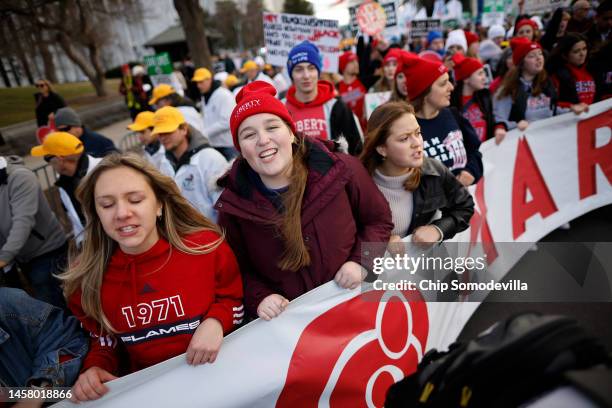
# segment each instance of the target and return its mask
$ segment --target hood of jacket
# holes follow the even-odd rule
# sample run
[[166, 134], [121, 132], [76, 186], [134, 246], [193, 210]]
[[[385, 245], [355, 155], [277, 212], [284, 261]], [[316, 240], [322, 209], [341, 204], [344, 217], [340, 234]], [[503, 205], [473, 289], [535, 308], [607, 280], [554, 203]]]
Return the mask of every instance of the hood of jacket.
[[171, 246], [165, 239], [160, 238], [150, 249], [143, 253], [135, 255], [128, 254], [123, 251], [117, 246], [108, 264], [104, 277], [105, 284], [116, 288], [118, 293], [122, 293], [122, 297], [128, 297], [133, 304], [138, 297], [138, 294], [140, 277], [153, 274], [162, 268], [168, 260], [171, 253]]
[[191, 126], [189, 126], [189, 142], [187, 150], [183, 154], [178, 160], [171, 151], [166, 151], [166, 157], [173, 167], [176, 172], [181, 166], [190, 162], [191, 157], [204, 148], [209, 147], [208, 139], [203, 135], [198, 130]]
[[333, 83], [323, 80], [319, 80], [317, 86], [317, 96], [313, 101], [306, 103], [301, 102], [295, 97], [296, 89], [295, 85], [292, 85], [287, 92], [286, 98], [288, 102], [298, 108], [302, 108], [314, 106], [318, 106], [322, 105], [328, 101], [336, 96], [336, 92]]

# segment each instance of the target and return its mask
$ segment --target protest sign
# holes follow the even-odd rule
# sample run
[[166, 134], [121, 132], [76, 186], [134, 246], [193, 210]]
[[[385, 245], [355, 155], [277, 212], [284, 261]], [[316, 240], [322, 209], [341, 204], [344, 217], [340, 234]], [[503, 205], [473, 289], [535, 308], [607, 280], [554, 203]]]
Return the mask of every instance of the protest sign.
[[267, 50], [267, 60], [271, 65], [282, 66], [286, 65], [289, 51], [298, 43], [307, 40], [318, 46], [322, 56], [323, 72], [338, 72], [339, 45], [341, 36], [337, 20], [328, 20], [302, 15], [273, 13], [263, 12], [264, 39]]
[[182, 96], [184, 92], [183, 88], [177, 76], [173, 71], [172, 62], [168, 53], [164, 52], [158, 54], [144, 57], [144, 63], [147, 69], [147, 74], [149, 75], [154, 86], [157, 86], [161, 84], [168, 84], [174, 87], [176, 92]]
[[[372, 3], [378, 4], [384, 12], [385, 18], [385, 22], [384, 29], [376, 31], [374, 34], [370, 33], [371, 29], [367, 27], [365, 31], [362, 27], [361, 31], [367, 34], [372, 35], [381, 33], [386, 39], [401, 34], [398, 23], [397, 6], [395, 0], [391, 1], [387, 0], [376, 3], [377, 2], [367, 2], [360, 5], [350, 6], [349, 8], [350, 24], [352, 35], [356, 35], [360, 27], [358, 16], [358, 12], [360, 8]], [[380, 9], [376, 6], [367, 6], [371, 8], [376, 7], [377, 11]]]
[[371, 1], [362, 4], [357, 10], [356, 16], [359, 27], [363, 33], [373, 36], [383, 31], [386, 25], [386, 15], [384, 10], [379, 3]]
[[482, 20], [482, 26], [487, 27], [494, 25], [503, 25], [505, 17], [505, 7], [508, 0], [485, 0], [483, 7]]
[[410, 38], [417, 38], [427, 36], [428, 32], [433, 31], [442, 31], [442, 24], [440, 19], [424, 19], [420, 20], [412, 20], [410, 24]]
[[367, 93], [365, 97], [365, 106], [366, 118], [369, 118], [372, 112], [379, 106], [390, 100], [391, 95], [391, 91], [387, 91], [385, 92], [381, 92]]
[[523, 11], [524, 14], [539, 14], [547, 12], [551, 12], [560, 7], [569, 7], [571, 0], [530, 0], [524, 2], [524, 6]]

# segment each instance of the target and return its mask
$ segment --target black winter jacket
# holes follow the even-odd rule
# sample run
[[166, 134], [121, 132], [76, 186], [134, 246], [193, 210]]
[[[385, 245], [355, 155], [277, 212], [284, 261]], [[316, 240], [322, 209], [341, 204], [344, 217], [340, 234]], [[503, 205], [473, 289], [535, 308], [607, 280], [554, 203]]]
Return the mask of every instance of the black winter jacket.
[[[417, 227], [431, 224], [436, 226], [443, 232], [443, 239], [449, 239], [468, 228], [470, 220], [474, 212], [474, 204], [471, 194], [461, 184], [453, 174], [438, 160], [425, 157], [421, 170], [420, 184], [413, 193], [413, 207], [412, 218], [408, 234], [412, 234]], [[438, 209], [443, 214], [439, 219], [431, 221]]]

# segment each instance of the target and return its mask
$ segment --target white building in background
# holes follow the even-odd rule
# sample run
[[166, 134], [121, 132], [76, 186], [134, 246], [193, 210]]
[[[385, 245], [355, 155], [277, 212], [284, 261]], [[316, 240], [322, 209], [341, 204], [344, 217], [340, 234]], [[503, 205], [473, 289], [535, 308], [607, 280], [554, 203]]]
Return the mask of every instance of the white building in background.
[[[114, 68], [129, 62], [142, 61], [145, 55], [151, 55], [155, 50], [144, 46], [148, 41], [169, 28], [181, 24], [172, 0], [139, 0], [142, 7], [142, 18], [136, 19], [129, 15], [114, 17], [109, 25], [108, 30], [111, 34], [102, 51], [102, 64], [106, 70]], [[59, 83], [88, 80], [81, 71], [65, 54], [58, 44], [52, 44], [49, 48], [53, 56]], [[16, 58], [0, 56], [0, 61], [4, 66], [12, 84], [16, 83], [15, 74], [21, 78], [22, 84], [26, 84], [25, 74]], [[37, 55], [30, 67], [36, 79], [44, 77], [43, 63], [41, 57]], [[265, 9], [275, 12], [281, 12], [284, 0], [263, 0]], [[201, 7], [209, 14], [215, 14], [215, 0], [199, 0]], [[246, 10], [247, 0], [234, 0], [242, 10]], [[4, 87], [4, 82], [0, 80], [0, 87]], [[101, 0], [102, 5], [106, 5], [105, 0]]]

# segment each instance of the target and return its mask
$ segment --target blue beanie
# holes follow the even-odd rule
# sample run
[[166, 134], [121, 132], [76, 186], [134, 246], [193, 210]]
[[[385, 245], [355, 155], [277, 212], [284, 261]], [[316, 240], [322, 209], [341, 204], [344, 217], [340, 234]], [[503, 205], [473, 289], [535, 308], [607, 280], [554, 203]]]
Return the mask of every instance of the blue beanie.
[[427, 40], [428, 44], [431, 44], [431, 42], [437, 39], [443, 38], [441, 33], [438, 31], [431, 31], [428, 33]]
[[304, 41], [296, 45], [291, 49], [288, 55], [287, 66], [289, 77], [291, 77], [293, 68], [298, 64], [304, 62], [308, 62], [314, 65], [321, 74], [322, 64], [321, 57], [318, 49], [316, 45], [308, 41]]

